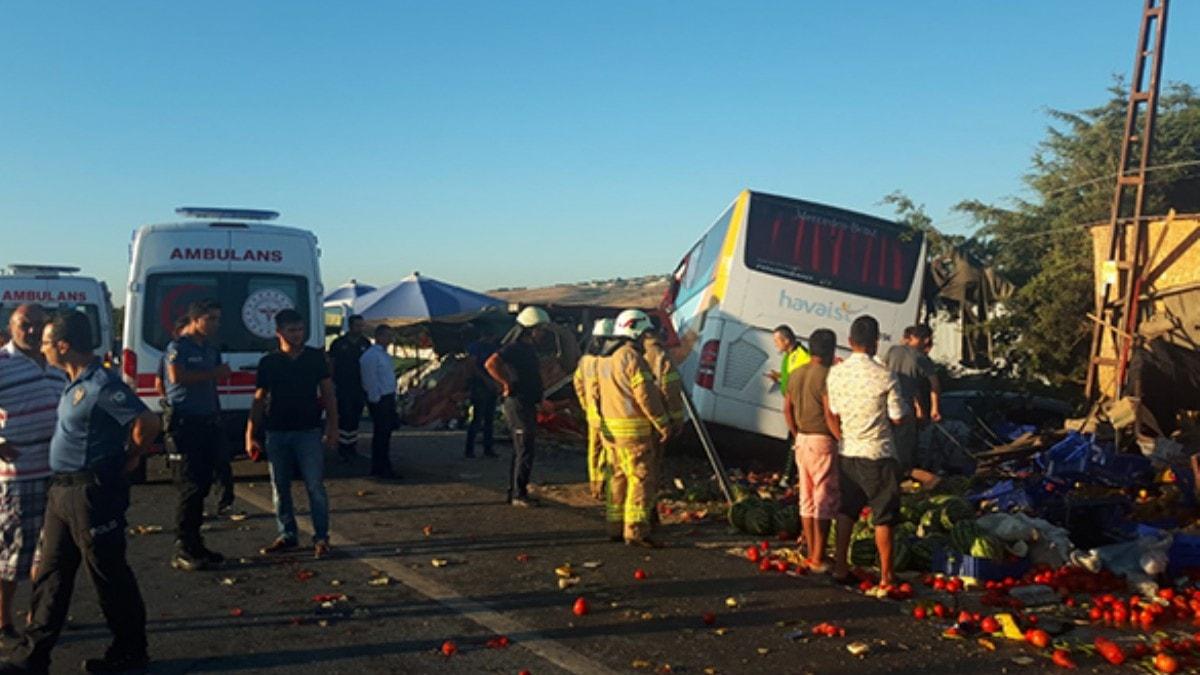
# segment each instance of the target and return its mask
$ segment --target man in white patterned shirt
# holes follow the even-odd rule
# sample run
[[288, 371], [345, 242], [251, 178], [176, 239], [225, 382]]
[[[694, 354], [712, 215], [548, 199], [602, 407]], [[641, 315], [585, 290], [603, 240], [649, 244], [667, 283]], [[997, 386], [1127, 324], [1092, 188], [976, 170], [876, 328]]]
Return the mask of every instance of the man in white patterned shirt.
[[48, 365], [40, 350], [42, 332], [48, 317], [39, 305], [25, 304], [13, 310], [9, 323], [12, 340], [0, 349], [0, 505], [0, 590], [0, 635], [7, 639], [16, 637], [13, 618], [13, 607], [18, 581], [29, 577], [45, 513], [47, 484], [51, 471], [49, 465], [49, 444], [55, 429], [58, 401], [69, 380], [64, 372]]
[[879, 324], [873, 317], [863, 315], [852, 323], [849, 340], [853, 354], [840, 364], [831, 367], [827, 380], [826, 413], [830, 429], [840, 441], [839, 484], [841, 499], [838, 518], [835, 557], [835, 581], [846, 582], [850, 580], [848, 556], [852, 528], [864, 506], [869, 506], [875, 527], [875, 541], [879, 554], [881, 583], [867, 593], [875, 597], [885, 597], [892, 584], [892, 526], [899, 518], [899, 487], [900, 475], [891, 427], [900, 423], [909, 413], [901, 396], [896, 376], [873, 358], [877, 351], [879, 338]]

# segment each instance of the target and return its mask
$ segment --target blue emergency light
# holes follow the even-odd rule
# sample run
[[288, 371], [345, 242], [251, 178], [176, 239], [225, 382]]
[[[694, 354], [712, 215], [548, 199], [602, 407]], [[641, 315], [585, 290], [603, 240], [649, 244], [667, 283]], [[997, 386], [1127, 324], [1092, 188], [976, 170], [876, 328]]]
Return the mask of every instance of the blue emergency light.
[[264, 221], [277, 219], [280, 214], [276, 211], [252, 209], [212, 207], [180, 207], [175, 209], [176, 213], [185, 217], [203, 219], [232, 220], [251, 220]]

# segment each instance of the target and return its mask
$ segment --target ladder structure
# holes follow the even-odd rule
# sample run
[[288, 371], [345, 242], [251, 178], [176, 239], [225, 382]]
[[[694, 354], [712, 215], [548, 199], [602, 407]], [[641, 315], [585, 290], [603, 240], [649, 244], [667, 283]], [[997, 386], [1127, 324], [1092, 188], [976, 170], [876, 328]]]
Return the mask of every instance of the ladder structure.
[[[1166, 28], [1168, 0], [1144, 0], [1138, 43], [1121, 147], [1118, 172], [1108, 227], [1107, 256], [1102, 266], [1103, 284], [1093, 316], [1092, 338], [1085, 392], [1090, 400], [1119, 399], [1124, 392], [1128, 365], [1132, 353], [1143, 308], [1139, 307], [1148, 261], [1148, 222], [1143, 213], [1147, 169], [1150, 165]], [[1112, 368], [1115, 380], [1107, 394], [1100, 377], [1102, 368]]]

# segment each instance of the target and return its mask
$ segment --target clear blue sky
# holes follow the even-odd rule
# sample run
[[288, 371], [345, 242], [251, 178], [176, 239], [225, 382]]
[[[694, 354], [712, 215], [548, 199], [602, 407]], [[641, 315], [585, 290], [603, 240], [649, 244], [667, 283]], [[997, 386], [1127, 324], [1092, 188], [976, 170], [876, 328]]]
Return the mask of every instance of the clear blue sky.
[[[1080, 109], [1103, 101], [1112, 75], [1130, 71], [1141, 0], [868, 2], [555, 2], [41, 2], [0, 4], [0, 262], [71, 263], [123, 287], [130, 233], [140, 223], [171, 221], [179, 204], [277, 208], [286, 223], [313, 229], [322, 240], [324, 280], [331, 287], [351, 276], [378, 283], [420, 272], [480, 289], [667, 272], [742, 187], [750, 187], [885, 215], [880, 197], [902, 188], [951, 230], [965, 223], [948, 208], [964, 197], [998, 201], [1022, 192], [1021, 176], [1047, 122], [1045, 107]], [[1165, 79], [1198, 82], [1200, 2], [1175, 2], [1169, 25]]]

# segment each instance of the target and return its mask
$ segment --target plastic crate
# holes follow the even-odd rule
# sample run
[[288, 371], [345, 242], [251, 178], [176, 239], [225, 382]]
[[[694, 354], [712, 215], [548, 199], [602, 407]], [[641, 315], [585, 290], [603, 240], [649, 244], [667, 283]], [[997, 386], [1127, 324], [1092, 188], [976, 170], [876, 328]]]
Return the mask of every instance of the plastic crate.
[[945, 574], [979, 582], [1003, 580], [1007, 577], [1020, 578], [1029, 571], [1031, 564], [1028, 559], [1022, 558], [1010, 563], [999, 563], [987, 558], [980, 558], [943, 548], [939, 548], [932, 552], [932, 572]]
[[[1178, 576], [1192, 570], [1200, 569], [1200, 535], [1172, 533], [1172, 543], [1168, 553], [1168, 563], [1167, 574], [1172, 577]], [[1164, 530], [1145, 524], [1139, 524], [1135, 530], [1136, 536], [1160, 536]]]

